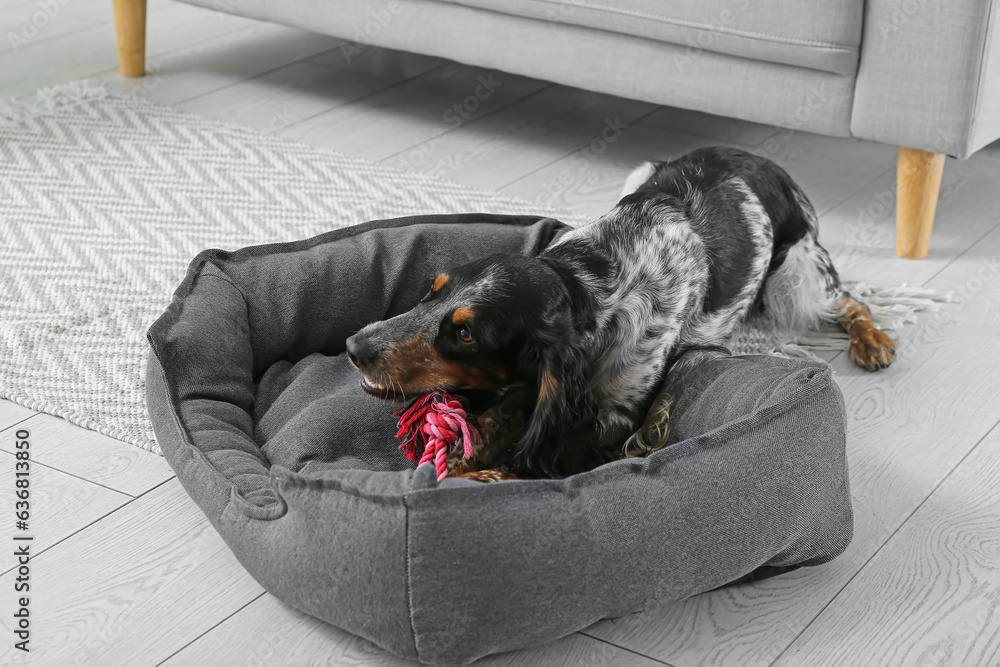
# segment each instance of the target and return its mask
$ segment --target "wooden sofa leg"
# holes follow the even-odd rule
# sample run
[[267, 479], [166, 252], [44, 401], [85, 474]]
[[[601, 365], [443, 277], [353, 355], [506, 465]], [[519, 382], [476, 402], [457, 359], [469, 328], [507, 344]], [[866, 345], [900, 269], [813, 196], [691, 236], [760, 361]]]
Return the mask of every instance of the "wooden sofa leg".
[[898, 256], [913, 259], [926, 258], [937, 205], [945, 159], [945, 154], [900, 147], [898, 151], [897, 174], [897, 193], [896, 252]]
[[128, 77], [139, 77], [144, 75], [145, 71], [146, 0], [113, 0], [114, 15], [116, 30], [120, 70], [122, 75]]

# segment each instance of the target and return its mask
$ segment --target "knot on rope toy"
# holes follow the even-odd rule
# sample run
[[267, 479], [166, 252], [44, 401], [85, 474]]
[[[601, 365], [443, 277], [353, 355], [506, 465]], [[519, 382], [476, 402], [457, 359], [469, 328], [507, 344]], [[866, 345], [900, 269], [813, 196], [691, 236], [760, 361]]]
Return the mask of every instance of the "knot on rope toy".
[[399, 428], [396, 437], [404, 441], [400, 448], [410, 460], [419, 460], [419, 464], [433, 462], [439, 483], [448, 476], [447, 458], [450, 451], [462, 444], [462, 458], [467, 459], [472, 456], [474, 446], [481, 441], [480, 434], [472, 424], [472, 418], [466, 411], [460, 398], [451, 395], [443, 391], [435, 391], [421, 396], [413, 404], [394, 413], [399, 419]]

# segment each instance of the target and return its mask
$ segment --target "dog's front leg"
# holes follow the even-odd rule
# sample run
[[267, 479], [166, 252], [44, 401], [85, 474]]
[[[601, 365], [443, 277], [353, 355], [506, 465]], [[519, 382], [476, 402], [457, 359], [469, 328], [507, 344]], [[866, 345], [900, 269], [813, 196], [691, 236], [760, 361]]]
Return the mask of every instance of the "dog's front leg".
[[473, 471], [457, 476], [461, 479], [467, 479], [487, 483], [509, 480], [517, 479], [516, 475], [508, 471], [497, 469], [488, 469], [486, 470]]
[[525, 435], [526, 412], [530, 412], [532, 393], [525, 387], [515, 385], [502, 390], [496, 403], [476, 416], [481, 436], [480, 442], [474, 447], [472, 456], [468, 459], [462, 459], [460, 447], [450, 453], [448, 459], [449, 476], [487, 482], [515, 479], [514, 475], [500, 467], [509, 463], [512, 447]]
[[641, 427], [627, 439], [623, 448], [624, 456], [630, 458], [648, 455], [666, 446], [669, 434], [669, 423], [673, 398], [664, 390], [659, 393], [654, 400]]
[[869, 371], [876, 371], [887, 368], [895, 359], [897, 342], [875, 326], [869, 308], [862, 303], [849, 296], [838, 301], [835, 306], [840, 324], [850, 335], [849, 354], [855, 364]]

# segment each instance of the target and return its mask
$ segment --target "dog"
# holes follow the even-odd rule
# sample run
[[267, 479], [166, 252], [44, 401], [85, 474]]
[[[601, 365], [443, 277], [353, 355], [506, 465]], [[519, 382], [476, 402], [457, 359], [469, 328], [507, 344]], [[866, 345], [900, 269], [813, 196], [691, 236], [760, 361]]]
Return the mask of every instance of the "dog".
[[403, 400], [438, 388], [496, 396], [502, 410], [487, 411], [486, 420], [517, 412], [516, 401], [525, 401], [527, 413], [519, 432], [476, 459], [478, 469], [456, 468], [463, 476], [484, 481], [522, 477], [565, 477], [617, 458], [646, 454], [666, 445], [671, 398], [656, 395], [671, 364], [690, 349], [718, 347], [749, 317], [766, 317], [777, 327], [801, 332], [825, 322], [838, 323], [849, 333], [850, 359], [869, 372], [887, 368], [896, 357], [895, 341], [874, 326], [869, 309], [844, 289], [827, 251], [819, 244], [817, 216], [807, 196], [783, 169], [769, 160], [735, 148], [710, 146], [666, 162], [646, 162], [629, 175], [617, 206], [600, 218], [564, 234], [539, 255], [494, 254], [451, 269], [435, 277], [427, 294], [412, 310], [387, 320], [368, 324], [346, 342], [348, 357], [361, 374], [361, 389], [379, 398]]

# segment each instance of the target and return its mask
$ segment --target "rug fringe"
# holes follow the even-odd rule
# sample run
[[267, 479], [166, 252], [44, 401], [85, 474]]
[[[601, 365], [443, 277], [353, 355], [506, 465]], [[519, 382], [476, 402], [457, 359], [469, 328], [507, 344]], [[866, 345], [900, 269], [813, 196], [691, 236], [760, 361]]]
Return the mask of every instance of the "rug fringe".
[[848, 290], [868, 306], [876, 326], [883, 329], [894, 330], [917, 320], [916, 314], [920, 312], [937, 312], [944, 304], [956, 302], [953, 292], [942, 293], [933, 289], [916, 286], [910, 286], [905, 283], [897, 287], [879, 288], [866, 283], [857, 282], [847, 285]]
[[0, 101], [0, 125], [15, 125], [55, 110], [94, 100], [107, 98], [110, 94], [103, 82], [96, 82], [89, 79], [82, 79], [43, 88], [36, 91], [33, 98], [19, 100], [11, 99], [5, 102]]
[[770, 354], [773, 356], [779, 356], [787, 358], [793, 358], [811, 360], [822, 360], [816, 353], [801, 344], [791, 342], [782, 344], [771, 350]]
[[[843, 329], [834, 325], [825, 326], [820, 329], [802, 334], [772, 328], [763, 318], [750, 322], [739, 329], [730, 339], [729, 346], [733, 354], [754, 354], [756, 350], [769, 350], [768, 355], [818, 360], [817, 351], [838, 351], [846, 349], [849, 337]], [[957, 301], [953, 293], [904, 284], [897, 287], [875, 287], [865, 282], [845, 283], [845, 288], [869, 307], [874, 323], [881, 329], [892, 331], [917, 321], [917, 314], [923, 312], [938, 312], [944, 304]]]

